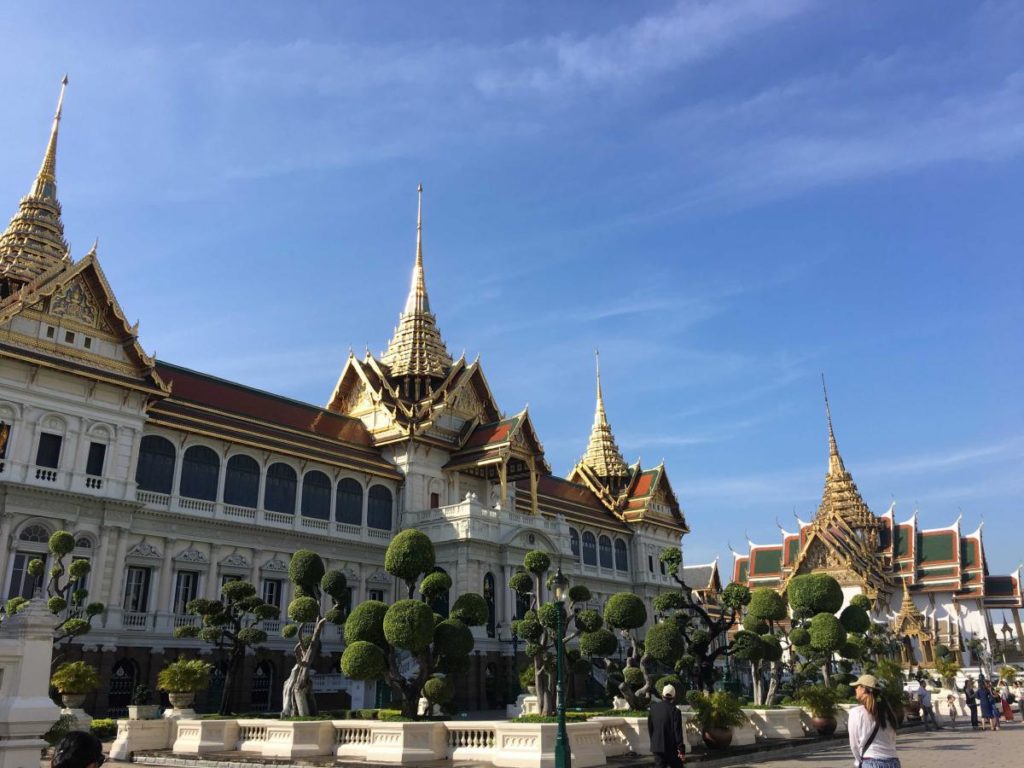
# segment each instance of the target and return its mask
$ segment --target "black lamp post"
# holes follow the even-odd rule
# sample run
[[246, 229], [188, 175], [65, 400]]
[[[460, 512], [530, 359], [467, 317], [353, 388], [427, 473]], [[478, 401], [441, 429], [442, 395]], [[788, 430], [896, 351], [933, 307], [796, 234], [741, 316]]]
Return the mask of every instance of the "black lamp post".
[[510, 629], [510, 638], [504, 637], [504, 626], [499, 622], [495, 627], [498, 640], [503, 644], [508, 643], [512, 645], [511, 676], [511, 683], [510, 692], [514, 698], [520, 694], [520, 686], [517, 666], [518, 660], [518, 645], [519, 639], [514, 629]]
[[551, 582], [551, 587], [553, 599], [557, 606], [556, 647], [556, 699], [557, 733], [555, 745], [555, 753], [554, 768], [570, 768], [571, 754], [566, 730], [564, 689], [563, 682], [563, 611], [569, 588], [569, 579], [563, 575], [559, 566], [556, 573]]

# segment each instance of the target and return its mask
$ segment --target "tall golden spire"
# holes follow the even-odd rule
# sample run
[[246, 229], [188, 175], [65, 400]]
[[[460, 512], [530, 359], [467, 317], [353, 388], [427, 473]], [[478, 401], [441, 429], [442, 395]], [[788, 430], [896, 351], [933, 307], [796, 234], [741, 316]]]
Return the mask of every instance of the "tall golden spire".
[[596, 402], [595, 415], [587, 450], [582, 460], [586, 464], [602, 479], [628, 477], [628, 468], [616, 443], [606, 415], [601, 384], [599, 352], [595, 349], [596, 371]]
[[61, 120], [64, 94], [69, 79], [64, 75], [57, 107], [42, 164], [29, 193], [20, 200], [19, 209], [0, 238], [0, 291], [4, 296], [47, 271], [69, 256], [61, 218], [61, 208], [56, 191], [56, 155], [59, 125]]
[[388, 366], [392, 377], [443, 377], [452, 361], [430, 309], [424, 274], [422, 239], [422, 196], [423, 188], [421, 183], [418, 188], [418, 203], [416, 255], [409, 294], [394, 334], [382, 358], [382, 362]]
[[817, 513], [818, 518], [833, 515], [841, 517], [853, 527], [873, 527], [877, 522], [861, 496], [851, 475], [846, 469], [838, 450], [833, 428], [824, 375], [822, 376], [829, 442], [829, 460], [822, 500]]

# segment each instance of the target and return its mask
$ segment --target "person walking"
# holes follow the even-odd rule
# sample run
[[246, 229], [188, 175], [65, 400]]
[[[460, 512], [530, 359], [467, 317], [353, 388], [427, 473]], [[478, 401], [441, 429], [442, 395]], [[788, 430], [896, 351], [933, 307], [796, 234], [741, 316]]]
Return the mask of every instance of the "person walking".
[[854, 682], [855, 695], [859, 705], [849, 711], [848, 731], [850, 747], [858, 768], [900, 768], [901, 764], [896, 752], [896, 737], [897, 719], [891, 708], [880, 695], [880, 688], [877, 677], [865, 673]]
[[930, 730], [928, 725], [929, 719], [937, 731], [942, 729], [936, 719], [933, 706], [931, 693], [927, 690], [924, 680], [920, 680], [918, 689], [915, 694], [922, 710], [921, 718], [926, 730]]
[[978, 711], [978, 699], [973, 680], [969, 678], [965, 681], [964, 690], [966, 705], [970, 713], [972, 728], [976, 730], [979, 728]]
[[1011, 694], [1008, 682], [1004, 681], [999, 690], [1000, 702], [1002, 710], [1002, 719], [1008, 722], [1012, 722], [1014, 718], [1011, 707]]
[[955, 729], [958, 712], [957, 709], [956, 697], [951, 693], [947, 695], [946, 700], [951, 727]]
[[685, 760], [685, 747], [681, 714], [676, 704], [676, 692], [674, 686], [670, 684], [663, 687], [661, 700], [651, 704], [648, 715], [647, 727], [656, 768], [680, 768]]
[[998, 730], [998, 722], [996, 718], [996, 704], [988, 681], [979, 682], [978, 695], [978, 699], [983, 725], [983, 730]]
[[98, 738], [92, 734], [82, 731], [69, 731], [56, 745], [51, 762], [51, 768], [100, 768], [106, 759], [102, 751], [102, 744]]

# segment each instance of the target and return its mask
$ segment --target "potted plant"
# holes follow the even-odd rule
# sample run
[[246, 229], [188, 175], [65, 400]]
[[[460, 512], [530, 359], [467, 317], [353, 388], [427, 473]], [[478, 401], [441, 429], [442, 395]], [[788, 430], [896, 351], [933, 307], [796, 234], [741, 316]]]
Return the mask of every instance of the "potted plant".
[[173, 708], [178, 710], [190, 708], [195, 698], [195, 694], [208, 688], [210, 681], [211, 665], [198, 659], [179, 659], [166, 666], [159, 674], [157, 682], [159, 689], [168, 693], [168, 697]]
[[155, 719], [159, 714], [159, 705], [155, 705], [151, 704], [152, 696], [152, 691], [146, 686], [141, 684], [136, 686], [132, 694], [131, 701], [128, 707], [128, 718], [132, 720], [140, 720]]
[[733, 695], [723, 690], [709, 694], [698, 691], [690, 691], [687, 699], [693, 711], [692, 721], [701, 733], [704, 743], [711, 749], [725, 749], [732, 743], [732, 727], [743, 725], [747, 720], [742, 711], [740, 701]]
[[810, 712], [812, 725], [819, 735], [830, 736], [834, 733], [837, 727], [836, 713], [837, 707], [837, 697], [836, 690], [821, 682], [821, 684], [804, 687], [800, 692], [799, 699], [800, 703]]
[[61, 694], [62, 703], [66, 709], [81, 709], [87, 694], [97, 689], [99, 685], [99, 676], [96, 669], [82, 661], [62, 663], [53, 674], [49, 683]]

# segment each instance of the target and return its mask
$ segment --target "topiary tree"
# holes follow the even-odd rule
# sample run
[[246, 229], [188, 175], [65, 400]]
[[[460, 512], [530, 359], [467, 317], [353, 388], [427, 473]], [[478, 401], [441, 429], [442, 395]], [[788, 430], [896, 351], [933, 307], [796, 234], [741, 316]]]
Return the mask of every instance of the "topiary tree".
[[679, 587], [679, 592], [662, 594], [655, 602], [655, 611], [681, 610], [686, 618], [678, 624], [687, 650], [677, 663], [680, 671], [686, 671], [693, 679], [699, 691], [712, 690], [716, 678], [715, 663], [717, 658], [729, 652], [728, 644], [721, 640], [736, 624], [743, 610], [751, 601], [751, 591], [744, 585], [732, 582], [723, 590], [713, 611], [696, 599], [692, 587], [686, 584], [680, 572], [682, 554], [678, 546], [664, 549], [659, 558]]
[[794, 576], [787, 586], [786, 595], [795, 619], [804, 620], [821, 613], [836, 614], [840, 609], [844, 601], [842, 589], [837, 580], [826, 573], [812, 573]]
[[[60, 619], [53, 630], [55, 652], [52, 661], [52, 666], [56, 667], [64, 655], [57, 650], [66, 649], [75, 639], [89, 633], [94, 618], [105, 610], [104, 603], [87, 601], [89, 591], [82, 586], [91, 569], [89, 561], [82, 559], [65, 562], [76, 546], [74, 536], [67, 531], [59, 530], [52, 534], [48, 541], [48, 549], [54, 559], [46, 582], [47, 608]], [[15, 597], [8, 600], [5, 607], [7, 615], [14, 615], [28, 604], [28, 598]], [[43, 560], [38, 558], [30, 561], [27, 567], [29, 574], [37, 579], [42, 577], [45, 567]]]
[[[483, 625], [488, 619], [487, 605], [482, 596], [470, 593], [462, 595], [454, 602], [447, 620], [432, 611], [429, 604], [451, 587], [451, 578], [441, 572], [430, 572], [435, 563], [434, 548], [429, 538], [417, 530], [408, 530], [400, 533], [393, 539], [385, 555], [385, 568], [409, 587], [409, 598], [398, 600], [390, 606], [380, 601], [363, 601], [351, 612], [344, 624], [345, 649], [341, 659], [341, 671], [350, 678], [357, 680], [385, 680], [402, 703], [402, 716], [417, 717], [420, 697], [425, 698], [431, 707], [449, 702], [454, 695], [453, 676], [463, 673], [467, 668], [474, 641], [470, 627]], [[404, 655], [410, 655], [415, 663], [411, 666], [399, 664]], [[418, 587], [422, 600], [412, 599]]]
[[[731, 652], [750, 663], [753, 686], [753, 704], [772, 706], [781, 680], [783, 670], [779, 623], [787, 618], [789, 607], [785, 595], [769, 587], [761, 587], [752, 591], [743, 625], [747, 635], [737, 645], [741, 632], [734, 638]], [[764, 685], [766, 676], [768, 684]]]
[[[541, 586], [554, 575], [548, 573], [551, 565], [550, 556], [540, 551], [530, 551], [524, 556], [523, 569], [512, 575], [508, 585], [522, 598], [528, 600], [530, 606], [523, 619], [512, 622], [512, 631], [526, 642], [525, 652], [533, 661], [534, 682], [537, 692], [539, 713], [550, 716], [554, 711], [557, 680], [555, 672], [557, 667], [555, 653], [560, 610], [565, 611], [562, 618], [562, 646], [565, 650], [569, 642], [579, 638], [581, 656], [602, 655], [592, 653], [606, 642], [604, 635], [598, 634], [602, 629], [602, 619], [596, 610], [575, 610], [591, 599], [591, 593], [585, 586], [577, 585], [570, 588], [566, 606], [560, 609], [557, 604], [543, 601]], [[567, 676], [570, 668], [575, 668], [566, 656], [563, 672]], [[565, 617], [575, 615], [571, 621]]]
[[251, 583], [240, 580], [226, 582], [221, 588], [222, 600], [194, 599], [187, 604], [186, 612], [201, 618], [201, 626], [182, 626], [174, 629], [173, 634], [177, 638], [196, 637], [216, 646], [225, 664], [224, 684], [218, 714], [226, 715], [232, 712], [234, 701], [234, 688], [247, 648], [257, 649], [267, 641], [267, 633], [258, 626], [262, 621], [276, 617], [279, 613], [277, 608], [264, 602], [256, 593], [256, 589]]
[[[293, 649], [295, 662], [283, 684], [281, 717], [310, 716], [318, 714], [310, 672], [320, 653], [322, 631], [328, 623], [342, 625], [346, 618], [348, 593], [345, 575], [337, 570], [327, 571], [320, 555], [308, 550], [299, 550], [293, 554], [289, 564], [289, 578], [294, 586], [294, 597], [287, 609], [289, 623], [282, 627], [282, 636], [297, 640]], [[331, 601], [327, 611], [321, 611], [322, 598], [325, 594]]]

